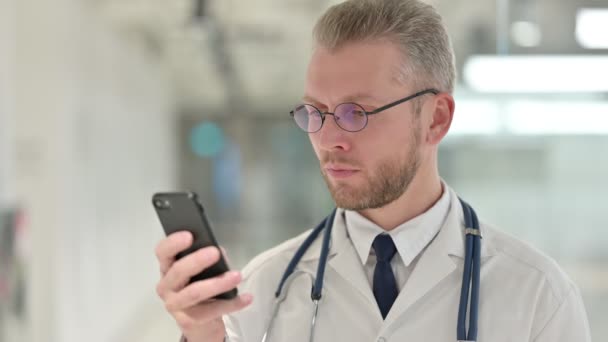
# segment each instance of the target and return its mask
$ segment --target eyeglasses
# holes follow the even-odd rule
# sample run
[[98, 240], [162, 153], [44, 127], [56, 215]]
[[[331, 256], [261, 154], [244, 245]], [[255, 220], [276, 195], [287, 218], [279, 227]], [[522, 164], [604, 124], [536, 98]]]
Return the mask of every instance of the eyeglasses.
[[317, 108], [310, 104], [302, 104], [297, 106], [294, 110], [290, 111], [290, 116], [292, 116], [298, 126], [305, 132], [312, 133], [319, 131], [323, 125], [326, 115], [332, 115], [337, 125], [344, 130], [351, 132], [355, 132], [360, 131], [366, 127], [368, 120], [368, 116], [379, 113], [385, 110], [415, 98], [430, 93], [437, 95], [439, 91], [435, 89], [426, 89], [378, 108], [372, 111], [367, 111], [360, 105], [350, 102], [338, 104], [335, 108], [333, 112], [322, 112]]

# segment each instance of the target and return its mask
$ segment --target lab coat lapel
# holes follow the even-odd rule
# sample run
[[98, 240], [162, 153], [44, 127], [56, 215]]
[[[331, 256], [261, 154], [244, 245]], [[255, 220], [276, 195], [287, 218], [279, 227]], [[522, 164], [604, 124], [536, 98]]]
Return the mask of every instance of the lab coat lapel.
[[[348, 236], [343, 217], [342, 215], [343, 211], [339, 211], [334, 222], [333, 243], [335, 254], [328, 262], [328, 265], [340, 276], [343, 278], [363, 296], [375, 306], [376, 304], [371, 287], [368, 280], [363, 267], [354, 247]], [[380, 315], [379, 310], [377, 315]]]
[[447, 217], [442, 227], [437, 235], [421, 256], [405, 285], [401, 290], [385, 321], [387, 325], [399, 318], [404, 313], [416, 302], [426, 294], [440, 282], [457, 269], [456, 265], [449, 254], [460, 254], [457, 250], [463, 250], [463, 240], [461, 232], [461, 211], [460, 204], [456, 195], [451, 190], [451, 200], [450, 209]]

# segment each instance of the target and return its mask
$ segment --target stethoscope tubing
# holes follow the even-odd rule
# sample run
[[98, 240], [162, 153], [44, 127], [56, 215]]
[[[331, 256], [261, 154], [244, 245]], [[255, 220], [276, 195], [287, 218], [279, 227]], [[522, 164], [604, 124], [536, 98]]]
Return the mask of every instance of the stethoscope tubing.
[[[480, 280], [480, 264], [481, 236], [478, 219], [474, 210], [463, 200], [459, 199], [463, 209], [465, 225], [465, 257], [457, 324], [457, 341], [476, 341], [478, 329], [478, 315]], [[322, 294], [325, 270], [329, 253], [332, 227], [337, 210], [335, 207], [331, 214], [327, 217], [313, 230], [296, 251], [289, 263], [283, 275], [275, 292], [275, 302], [270, 321], [262, 338], [262, 342], [266, 342], [282, 301], [283, 289], [288, 279], [294, 272], [300, 260], [322, 231], [324, 232], [318, 267], [311, 293], [311, 299], [314, 305], [309, 340], [313, 341], [315, 328], [317, 320], [319, 304]], [[470, 307], [468, 335], [466, 327], [467, 311]]]
[[[481, 237], [479, 229], [479, 223], [475, 212], [465, 201], [460, 200], [463, 210], [465, 225], [465, 257], [462, 282], [457, 324], [457, 341], [476, 341], [477, 337], [478, 319], [479, 290], [480, 286], [480, 261]], [[470, 305], [469, 316], [469, 324], [468, 335], [466, 329], [467, 309]], [[469, 286], [470, 288], [470, 303], [469, 302]]]

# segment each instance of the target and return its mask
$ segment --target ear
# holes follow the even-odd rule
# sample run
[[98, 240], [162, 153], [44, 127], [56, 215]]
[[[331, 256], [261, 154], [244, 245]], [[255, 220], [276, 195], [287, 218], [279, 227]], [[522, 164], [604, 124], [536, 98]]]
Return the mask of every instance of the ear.
[[436, 145], [440, 143], [449, 130], [453, 117], [455, 106], [454, 100], [451, 94], [447, 93], [440, 93], [435, 96], [434, 106], [430, 126], [428, 131], [427, 140], [428, 144]]

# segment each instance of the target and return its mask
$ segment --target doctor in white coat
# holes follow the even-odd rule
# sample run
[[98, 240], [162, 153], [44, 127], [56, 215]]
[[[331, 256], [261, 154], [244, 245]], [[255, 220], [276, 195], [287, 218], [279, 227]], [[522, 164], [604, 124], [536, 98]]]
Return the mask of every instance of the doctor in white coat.
[[[303, 102], [290, 112], [297, 125], [308, 134], [325, 180], [338, 209], [335, 215], [323, 290], [312, 341], [456, 341], [456, 326], [465, 252], [463, 211], [457, 195], [440, 177], [437, 165], [437, 146], [450, 129], [455, 105], [452, 95], [455, 76], [453, 52], [442, 20], [432, 7], [418, 0], [351, 0], [330, 8], [317, 22], [314, 32], [314, 49], [307, 72]], [[187, 285], [188, 279], [218, 261], [220, 252], [215, 248], [205, 248], [175, 262], [175, 255], [190, 246], [192, 238], [187, 232], [180, 232], [161, 240], [156, 249], [162, 276], [156, 290], [188, 342], [261, 342], [275, 316], [266, 341], [311, 341], [311, 320], [314, 308], [310, 295], [318, 264], [322, 239], [317, 239], [305, 254], [286, 284], [281, 297], [282, 304], [273, 316], [275, 290], [286, 267], [308, 232], [261, 254], [250, 262], [242, 272], [232, 271], [221, 276]], [[577, 287], [553, 260], [527, 245], [482, 222], [481, 276], [478, 341], [496, 342], [519, 341], [552, 342], [591, 341], [585, 310]], [[241, 294], [232, 301], [209, 299], [238, 285]]]

